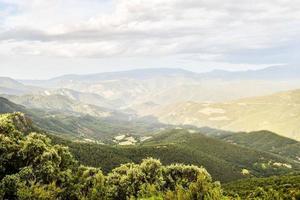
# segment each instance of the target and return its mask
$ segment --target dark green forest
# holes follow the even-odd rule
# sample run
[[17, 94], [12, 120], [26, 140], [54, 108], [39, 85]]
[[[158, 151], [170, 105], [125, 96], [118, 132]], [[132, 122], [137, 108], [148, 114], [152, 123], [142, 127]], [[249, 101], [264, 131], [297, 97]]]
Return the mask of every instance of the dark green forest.
[[[183, 132], [176, 132], [167, 136], [163, 134], [144, 144], [145, 148], [149, 148], [148, 153], [141, 154], [139, 149], [135, 150], [126, 147], [119, 149], [112, 147], [111, 152], [106, 149], [103, 154], [99, 154], [92, 149], [84, 150], [91, 147], [86, 144], [79, 145], [77, 150], [72, 142], [52, 137], [53, 141], [44, 133], [34, 127], [31, 120], [21, 113], [5, 114], [0, 116], [0, 153], [1, 169], [0, 195], [2, 199], [130, 199], [217, 199], [299, 199], [300, 190], [299, 185], [299, 175], [295, 174], [258, 179], [252, 178], [226, 183], [223, 187], [211, 177], [207, 170], [199, 165], [176, 164], [176, 158], [174, 163], [165, 164], [159, 160], [146, 157], [160, 154], [164, 151], [159, 151], [153, 154], [153, 144], [160, 144], [159, 149], [169, 149], [171, 146], [164, 146], [166, 141], [175, 143], [182, 136]], [[82, 157], [90, 158], [96, 155], [97, 159], [92, 162], [100, 162], [106, 160], [103, 165], [107, 164], [112, 152], [118, 150], [116, 154], [120, 155], [120, 158], [114, 157], [110, 166], [102, 169], [85, 165]], [[122, 158], [121, 151], [133, 157]], [[173, 158], [191, 156], [174, 154]], [[105, 145], [98, 145], [99, 150]], [[132, 162], [139, 159], [139, 164]], [[80, 162], [75, 157], [82, 158]], [[60, 141], [65, 144], [56, 144]], [[190, 143], [188, 139], [185, 134], [186, 140]], [[176, 149], [171, 148], [171, 152]], [[125, 149], [130, 149], [126, 153]], [[106, 158], [104, 155], [106, 150]]]
[[[107, 172], [123, 163], [130, 162], [139, 162], [146, 157], [152, 157], [159, 158], [163, 164], [182, 163], [198, 165], [204, 166], [209, 172], [213, 178], [222, 182], [234, 181], [242, 178], [257, 177], [261, 177], [284, 174], [300, 170], [299, 164], [290, 159], [266, 152], [251, 149], [234, 145], [212, 138], [206, 136], [199, 133], [191, 134], [184, 130], [170, 130], [157, 135], [141, 144], [133, 146], [116, 146], [74, 142], [50, 135], [54, 143], [67, 145], [77, 160], [86, 165], [102, 168], [104, 172]], [[277, 166], [273, 163], [289, 163], [293, 168], [288, 168], [284, 166]], [[244, 169], [250, 170], [250, 174], [244, 175], [240, 172]], [[91, 154], [88, 152], [94, 152]]]

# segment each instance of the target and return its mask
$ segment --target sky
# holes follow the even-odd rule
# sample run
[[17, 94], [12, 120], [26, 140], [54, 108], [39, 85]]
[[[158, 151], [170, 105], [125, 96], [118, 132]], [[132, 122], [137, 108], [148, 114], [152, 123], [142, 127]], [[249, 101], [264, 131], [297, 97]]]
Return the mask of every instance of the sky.
[[215, 69], [236, 70], [257, 69], [278, 64], [298, 64], [300, 49], [300, 1], [294, 0], [249, 0], [245, 1], [229, 0], [96, 0], [0, 0], [0, 76], [7, 76], [19, 79], [43, 79], [65, 74], [83, 74], [134, 69], [138, 68], [173, 67], [199, 72]]

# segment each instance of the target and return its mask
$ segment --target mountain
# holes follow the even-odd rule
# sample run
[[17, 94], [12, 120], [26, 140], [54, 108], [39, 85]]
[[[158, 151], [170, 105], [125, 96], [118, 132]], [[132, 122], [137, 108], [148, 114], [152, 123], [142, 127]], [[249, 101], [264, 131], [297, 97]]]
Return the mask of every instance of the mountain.
[[197, 73], [195, 73], [185, 70], [181, 69], [169, 68], [152, 68], [146, 69], [148, 68], [144, 69], [138, 69], [126, 71], [108, 72], [94, 74], [80, 75], [70, 74], [57, 77], [47, 80], [21, 80], [21, 82], [28, 84], [33, 84], [37, 85], [44, 84], [50, 86], [54, 86], [60, 83], [65, 82], [81, 81], [88, 82], [92, 82], [112, 80], [119, 79], [134, 79], [141, 80], [150, 79], [158, 77], [167, 77], [182, 76], [193, 77], [197, 78]]
[[4, 98], [0, 97], [0, 113], [22, 112], [27, 114], [31, 118], [33, 119], [35, 126], [48, 132], [53, 134], [72, 139], [77, 140], [96, 142], [106, 142], [111, 143], [115, 136], [120, 135], [129, 134], [139, 136], [150, 134], [168, 126], [160, 123], [150, 118], [133, 118], [124, 114], [116, 113], [108, 117], [97, 117], [85, 114], [74, 112], [68, 112], [61, 110], [49, 110], [33, 108], [28, 108], [14, 103]]
[[300, 124], [298, 123], [300, 119], [300, 90], [293, 90], [291, 91], [276, 93], [272, 95], [248, 98], [222, 103], [207, 103], [185, 102], [170, 105], [153, 109], [144, 115], [155, 115], [161, 122], [178, 125], [188, 124], [198, 126], [198, 127], [207, 126], [220, 129], [234, 131], [246, 131], [269, 130], [277, 133], [281, 135], [295, 139], [300, 141]]
[[40, 91], [40, 95], [48, 96], [53, 95], [59, 95], [64, 96], [74, 101], [82, 102], [82, 103], [94, 105], [101, 107], [107, 108], [111, 108], [111, 109], [116, 107], [119, 106], [119, 102], [111, 101], [109, 101], [103, 97], [99, 95], [92, 93], [81, 92], [69, 89], [64, 88], [60, 88], [60, 89], [49, 90], [45, 90], [41, 92]]
[[242, 79], [261, 80], [290, 80], [299, 79], [300, 75], [300, 67], [291, 65], [278, 65], [256, 70], [231, 71], [221, 70], [217, 69], [209, 72], [199, 73], [189, 71], [178, 68], [160, 68], [138, 69], [126, 71], [108, 72], [94, 74], [80, 75], [70, 74], [57, 77], [47, 80], [21, 80], [21, 82], [26, 83], [38, 85], [43, 84], [50, 86], [54, 86], [59, 83], [66, 82], [78, 81], [93, 82], [109, 80], [122, 79], [131, 79], [142, 80], [155, 78], [160, 77], [166, 77], [164, 78], [183, 76], [196, 79], [221, 79], [228, 80], [237, 79], [244, 80]]
[[21, 83], [13, 79], [6, 77], [0, 77], [0, 94], [8, 94], [15, 95], [31, 93], [36, 92], [41, 90], [40, 88], [32, 86], [28, 86]]
[[126, 108], [134, 110], [139, 113], [143, 113], [143, 109], [153, 109], [150, 107], [145, 107], [145, 103], [149, 102], [160, 105], [166, 105], [185, 101], [208, 102], [220, 102], [232, 100], [239, 98], [270, 94], [281, 91], [300, 88], [300, 75], [297, 67], [285, 66], [276, 66], [260, 70], [231, 72], [229, 71], [214, 71], [206, 73], [196, 73], [180, 69], [163, 68], [151, 69], [144, 69], [116, 72], [82, 75], [66, 75], [47, 80], [32, 81], [28, 80], [21, 80], [22, 83], [33, 85], [50, 89], [59, 89], [63, 88], [75, 91], [80, 92], [80, 96], [84, 93], [98, 95], [93, 97], [93, 101], [87, 102], [88, 98], [84, 98], [86, 103], [93, 103], [100, 106], [98, 98], [104, 98], [102, 102], [111, 102], [115, 108], [122, 109]]
[[161, 92], [157, 89], [164, 90], [181, 85], [184, 83], [196, 83], [197, 81], [194, 77], [198, 74], [179, 69], [145, 69], [141, 70], [136, 70], [120, 72], [103, 73], [99, 74], [83, 75], [67, 75], [44, 81], [24, 81], [27, 83], [33, 84], [45, 87], [56, 88], [64, 88], [74, 90], [83, 93], [95, 94], [102, 97], [111, 102], [115, 102], [116, 107], [121, 108], [130, 106], [134, 104], [144, 103], [150, 99], [154, 99], [157, 94]]
[[[6, 98], [15, 103], [22, 105], [28, 108], [42, 109], [44, 110], [59, 111], [72, 112], [77, 113], [88, 114], [97, 117], [107, 117], [118, 114], [116, 111], [105, 108], [90, 104], [85, 104], [76, 100], [81, 98], [79, 97], [75, 98], [75, 95], [79, 93], [67, 90], [60, 90], [57, 92], [53, 92], [51, 95], [50, 91], [46, 91], [42, 94], [31, 94], [15, 96], [11, 95], [1, 95]], [[119, 113], [120, 117], [123, 114]]]
[[206, 73], [200, 74], [200, 77], [207, 79], [215, 79], [232, 80], [236, 79], [241, 80], [287, 80], [287, 81], [299, 79], [300, 75], [300, 66], [286, 65], [280, 65], [278, 66], [273, 66], [262, 69], [256, 70], [236, 71], [214, 70], [210, 72]]

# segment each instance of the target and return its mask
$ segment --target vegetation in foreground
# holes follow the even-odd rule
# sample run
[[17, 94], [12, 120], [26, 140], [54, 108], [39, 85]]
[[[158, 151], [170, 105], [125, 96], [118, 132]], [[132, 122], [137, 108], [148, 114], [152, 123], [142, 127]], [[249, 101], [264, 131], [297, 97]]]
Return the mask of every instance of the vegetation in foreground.
[[[175, 164], [164, 166], [158, 160], [150, 158], [142, 160], [141, 164], [128, 163], [114, 169], [105, 176], [100, 169], [79, 165], [70, 152], [67, 147], [60, 145], [53, 145], [47, 136], [33, 132], [28, 126], [27, 121], [23, 114], [19, 113], [0, 115], [0, 118], [0, 197], [4, 199], [95, 199], [110, 199], [114, 200], [131, 199], [167, 199], [171, 200], [176, 199], [181, 200], [206, 199], [210, 200], [229, 199], [240, 199], [237, 194], [230, 194], [226, 197], [219, 183], [213, 181], [211, 177], [204, 168], [190, 165]], [[247, 199], [296, 199], [299, 192], [296, 187], [295, 192], [291, 192], [287, 198], [283, 194], [274, 190], [270, 191], [259, 192], [255, 191], [247, 196]]]
[[229, 196], [231, 195], [236, 196], [237, 193], [242, 199], [252, 199], [258, 196], [262, 197], [263, 196], [273, 195], [275, 199], [284, 199], [288, 200], [293, 199], [300, 199], [300, 173], [280, 176], [274, 176], [266, 178], [255, 178], [239, 180], [231, 183], [223, 185], [225, 193]]

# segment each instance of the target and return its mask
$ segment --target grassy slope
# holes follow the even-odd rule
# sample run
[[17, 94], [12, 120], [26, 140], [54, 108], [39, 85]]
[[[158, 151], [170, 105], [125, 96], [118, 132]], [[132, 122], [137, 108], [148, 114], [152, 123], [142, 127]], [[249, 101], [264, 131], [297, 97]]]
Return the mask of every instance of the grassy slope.
[[168, 106], [154, 111], [154, 115], [158, 117], [162, 122], [174, 124], [187, 124], [200, 126], [207, 126], [226, 130], [237, 131], [247, 131], [268, 130], [273, 131], [281, 135], [299, 140], [300, 140], [300, 114], [300, 90], [292, 90], [294, 91], [282, 92], [267, 96], [249, 98], [223, 103], [216, 103], [210, 104], [204, 103], [186, 102]]

